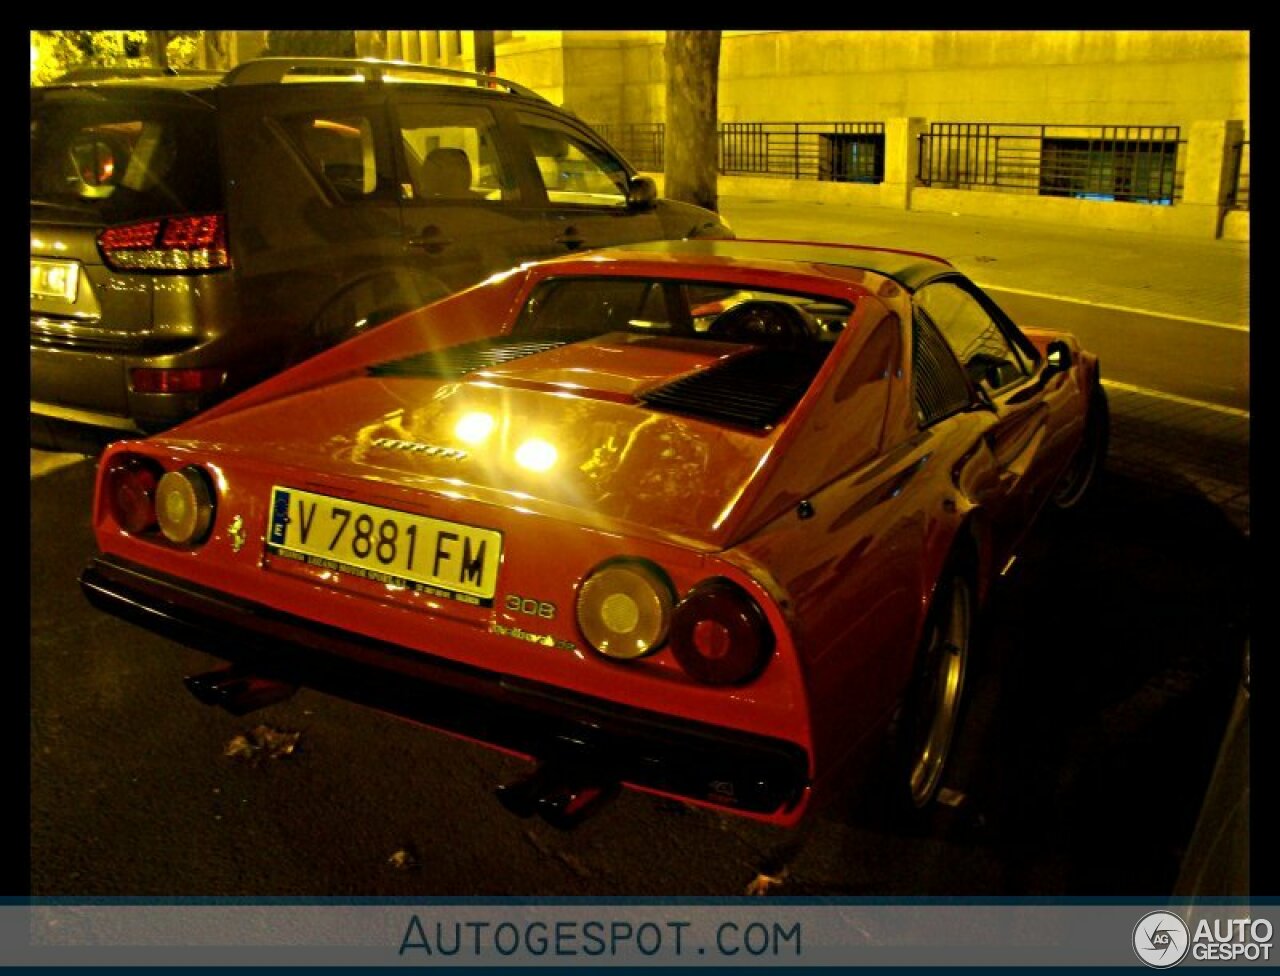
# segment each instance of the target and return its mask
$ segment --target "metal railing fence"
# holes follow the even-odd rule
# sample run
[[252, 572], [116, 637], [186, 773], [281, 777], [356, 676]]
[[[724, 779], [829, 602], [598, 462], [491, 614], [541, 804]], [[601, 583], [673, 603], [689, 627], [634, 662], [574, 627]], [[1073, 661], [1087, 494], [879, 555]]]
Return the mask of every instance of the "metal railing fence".
[[617, 149], [639, 170], [662, 171], [665, 165], [665, 123], [601, 123], [590, 126]]
[[720, 153], [720, 172], [729, 175], [775, 175], [798, 179], [872, 183], [882, 182], [884, 167], [884, 124], [877, 122], [736, 122], [722, 124], [719, 129]]
[[1104, 126], [938, 122], [920, 137], [917, 178], [925, 186], [994, 190], [1114, 201], [1171, 204], [1181, 196], [1183, 143], [1178, 126]]
[[[884, 123], [847, 121], [843, 122], [750, 122], [724, 123], [717, 129], [720, 173], [736, 175], [762, 175], [843, 182], [880, 183], [884, 178]], [[595, 123], [591, 126], [641, 170], [661, 171], [664, 167], [665, 129], [664, 123]]]
[[[1105, 126], [963, 122], [935, 122], [918, 138], [916, 176], [919, 186], [984, 190], [1123, 202], [1171, 204], [1181, 200], [1186, 143], [1178, 126]], [[846, 121], [842, 122], [725, 122], [717, 128], [719, 172], [729, 175], [764, 175], [803, 180], [879, 183], [884, 179], [885, 125], [880, 122]], [[640, 169], [661, 172], [665, 165], [665, 123], [595, 123], [591, 126]], [[1244, 139], [1232, 148], [1227, 205], [1234, 210], [1250, 209], [1250, 143]]]
[[1250, 144], [1247, 139], [1233, 146], [1231, 165], [1231, 185], [1228, 197], [1228, 205], [1231, 209], [1248, 211], [1250, 207]]

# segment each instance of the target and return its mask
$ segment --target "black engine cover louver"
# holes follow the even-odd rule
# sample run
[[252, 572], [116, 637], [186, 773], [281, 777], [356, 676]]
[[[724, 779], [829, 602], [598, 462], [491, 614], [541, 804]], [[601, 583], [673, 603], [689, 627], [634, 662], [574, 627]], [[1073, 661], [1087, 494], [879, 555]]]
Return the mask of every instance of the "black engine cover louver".
[[569, 344], [574, 339], [561, 337], [550, 340], [532, 341], [524, 337], [502, 336], [418, 354], [400, 359], [373, 365], [368, 368], [369, 374], [375, 376], [409, 376], [445, 379], [456, 378], [478, 370], [494, 367]]
[[[825, 358], [830, 346], [820, 345], [797, 351], [759, 349], [732, 357], [726, 362], [678, 379], [641, 395], [639, 400], [649, 407], [760, 429], [772, 426], [800, 400]], [[454, 379], [482, 369], [491, 368], [580, 341], [581, 337], [560, 336], [554, 339], [530, 340], [522, 337], [502, 336], [414, 355], [368, 367], [369, 375]]]
[[758, 429], [770, 427], [783, 417], [802, 397], [825, 359], [830, 347], [823, 345], [797, 351], [760, 350], [732, 358], [722, 364], [681, 378], [642, 395], [641, 401], [653, 408], [727, 422]]

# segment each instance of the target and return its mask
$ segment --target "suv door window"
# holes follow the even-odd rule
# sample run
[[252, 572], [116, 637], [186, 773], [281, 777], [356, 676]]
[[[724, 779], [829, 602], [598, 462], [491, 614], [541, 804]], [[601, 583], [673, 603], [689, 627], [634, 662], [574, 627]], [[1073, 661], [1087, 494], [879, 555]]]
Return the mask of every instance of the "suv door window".
[[355, 113], [323, 112], [285, 117], [279, 120], [300, 149], [305, 160], [326, 186], [342, 200], [350, 202], [390, 198], [394, 181], [386, 139], [372, 115], [362, 112]]
[[450, 290], [460, 289], [527, 260], [548, 253], [551, 247], [541, 211], [523, 204], [517, 167], [508, 151], [499, 112], [479, 98], [469, 98], [460, 93], [442, 93], [438, 85], [424, 84], [393, 87], [391, 97], [400, 168], [399, 193], [406, 256]]
[[480, 107], [442, 105], [428, 102], [414, 103], [406, 100], [399, 106], [398, 119], [406, 172], [400, 188], [402, 198], [455, 203], [470, 201], [513, 201], [518, 199], [518, 189], [501, 158], [494, 119], [487, 109]]
[[1026, 360], [1010, 342], [996, 321], [972, 294], [954, 282], [943, 281], [927, 285], [916, 292], [915, 301], [937, 327], [974, 383], [983, 385], [989, 392], [1000, 391], [1026, 378], [1029, 372]]
[[552, 205], [573, 204], [626, 210], [628, 174], [621, 162], [568, 127], [546, 117], [522, 112], [518, 116], [535, 159], [537, 171]]

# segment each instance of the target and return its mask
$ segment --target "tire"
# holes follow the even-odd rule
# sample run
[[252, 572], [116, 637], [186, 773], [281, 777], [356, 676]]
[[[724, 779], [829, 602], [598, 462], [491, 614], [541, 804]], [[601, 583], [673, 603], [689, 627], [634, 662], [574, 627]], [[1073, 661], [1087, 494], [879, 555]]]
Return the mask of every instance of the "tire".
[[895, 793], [901, 810], [923, 814], [932, 807], [942, 786], [963, 710], [966, 674], [970, 669], [976, 607], [972, 582], [968, 576], [952, 568], [943, 576], [936, 589], [917, 654], [916, 666], [895, 727], [893, 740]]
[[1051, 494], [1050, 501], [1055, 510], [1066, 511], [1081, 507], [1092, 495], [1100, 479], [1108, 450], [1110, 421], [1107, 397], [1100, 383], [1095, 381], [1091, 395], [1085, 429], [1081, 444]]

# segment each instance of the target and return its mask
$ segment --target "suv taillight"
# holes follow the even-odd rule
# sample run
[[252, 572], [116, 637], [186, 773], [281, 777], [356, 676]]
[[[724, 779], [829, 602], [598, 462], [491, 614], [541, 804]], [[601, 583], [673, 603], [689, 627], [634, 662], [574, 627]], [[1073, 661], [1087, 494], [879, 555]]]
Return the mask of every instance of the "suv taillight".
[[108, 228], [99, 234], [98, 245], [104, 260], [113, 269], [127, 271], [169, 272], [198, 272], [227, 268], [230, 264], [226, 240], [225, 216], [221, 214], [161, 218]]

